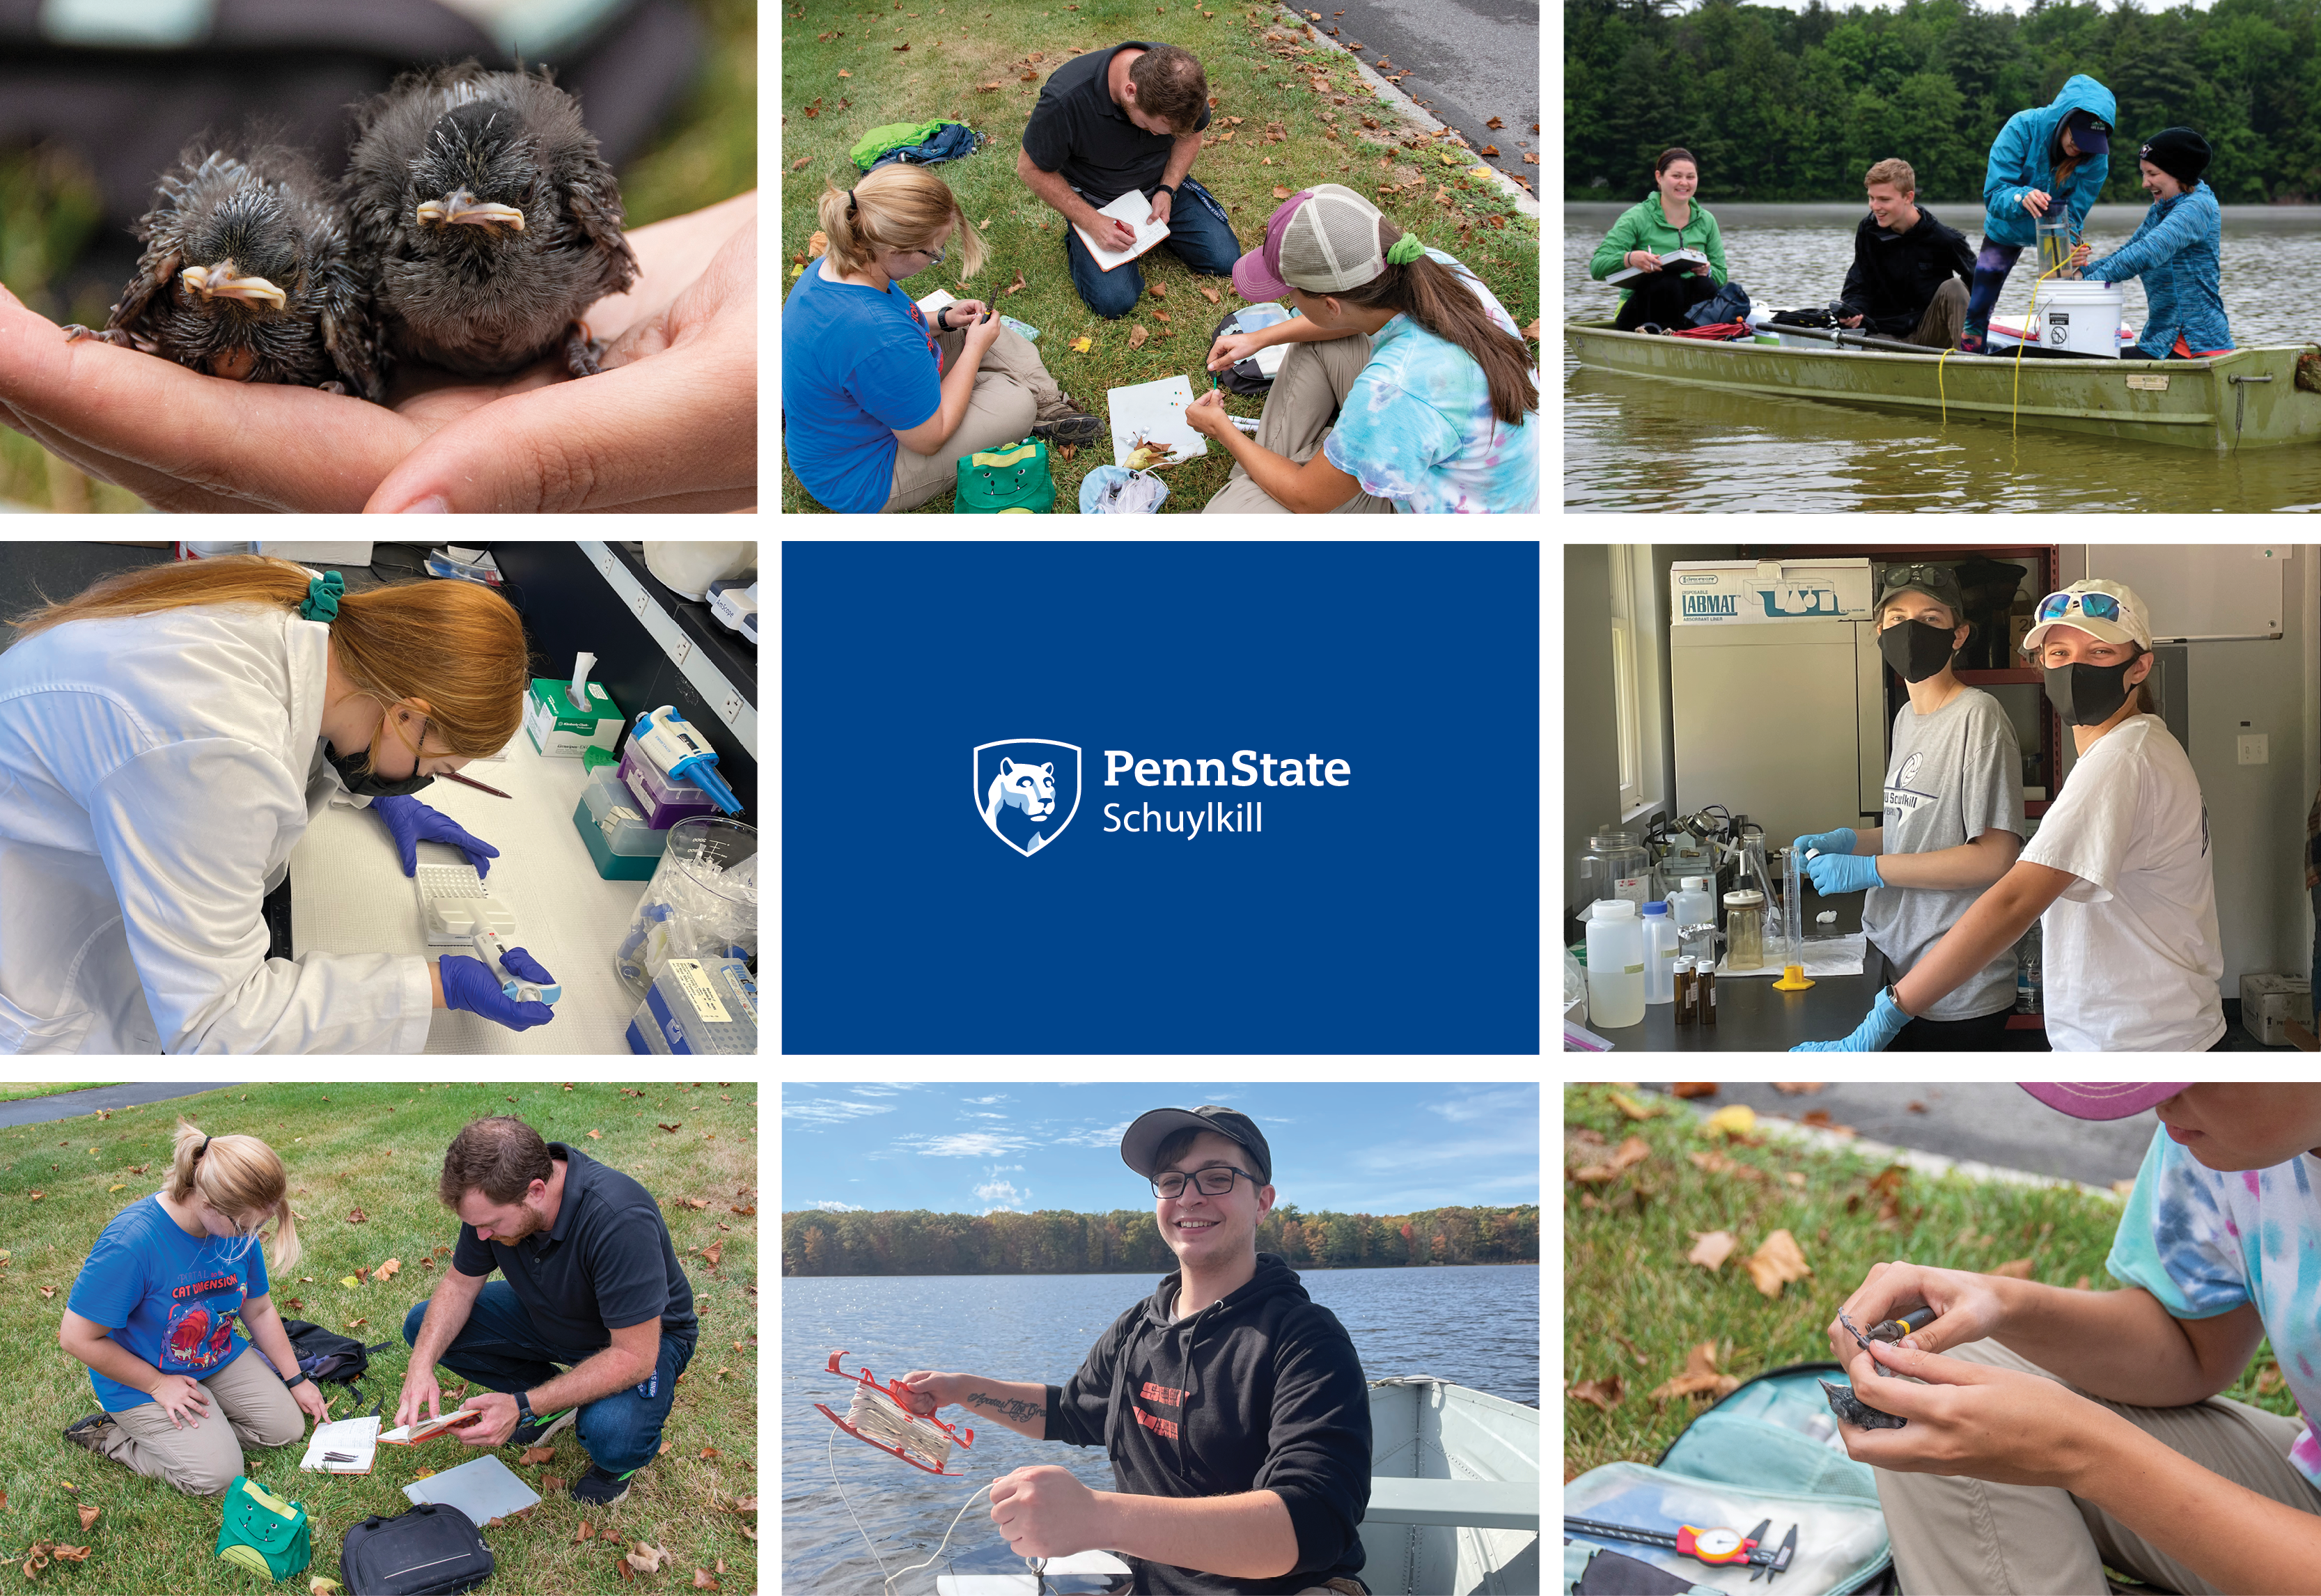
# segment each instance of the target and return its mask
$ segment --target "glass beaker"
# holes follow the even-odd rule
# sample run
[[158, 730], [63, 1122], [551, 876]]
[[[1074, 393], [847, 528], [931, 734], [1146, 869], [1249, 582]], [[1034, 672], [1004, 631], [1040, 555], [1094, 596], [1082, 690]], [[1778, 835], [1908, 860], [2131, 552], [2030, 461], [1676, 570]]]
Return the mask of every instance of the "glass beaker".
[[1579, 893], [1575, 908], [1605, 899], [1618, 899], [1636, 903], [1640, 914], [1643, 905], [1656, 898], [1648, 855], [1633, 832], [1613, 826], [1599, 831], [1591, 837], [1588, 853], [1579, 860]]
[[616, 972], [641, 1000], [671, 959], [753, 958], [758, 947], [757, 830], [745, 824], [715, 816], [686, 818], [670, 828], [666, 852], [642, 895], [627, 932], [616, 951]]
[[1734, 971], [1757, 970], [1764, 967], [1763, 926], [1766, 898], [1761, 890], [1738, 890], [1725, 894], [1726, 952], [1725, 967]]
[[2036, 228], [2039, 270], [2043, 276], [2052, 270], [2055, 278], [2074, 278], [2079, 276], [2078, 269], [2065, 264], [2073, 247], [2071, 219], [2067, 210], [2058, 200], [2046, 214], [2036, 219]]

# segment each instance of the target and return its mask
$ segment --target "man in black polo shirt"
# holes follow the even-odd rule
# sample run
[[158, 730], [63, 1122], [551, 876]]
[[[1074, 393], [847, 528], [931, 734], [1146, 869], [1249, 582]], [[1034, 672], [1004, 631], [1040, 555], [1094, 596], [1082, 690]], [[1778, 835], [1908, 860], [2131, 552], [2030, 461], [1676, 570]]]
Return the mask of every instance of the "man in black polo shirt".
[[1120, 1145], [1124, 1161], [1152, 1184], [1157, 1226], [1181, 1266], [1108, 1328], [1066, 1386], [917, 1371], [905, 1376], [922, 1414], [952, 1403], [1032, 1438], [1107, 1447], [1120, 1490], [1093, 1492], [1063, 1467], [1038, 1464], [1005, 1474], [993, 1485], [990, 1514], [1015, 1552], [1031, 1558], [1110, 1549], [1135, 1562], [1137, 1591], [1160, 1596], [1221, 1596], [1224, 1592], [1359, 1596], [1365, 1550], [1358, 1534], [1370, 1487], [1371, 1428], [1366, 1381], [1350, 1337], [1333, 1314], [1314, 1303], [1280, 1257], [1255, 1252], [1255, 1225], [1274, 1204], [1269, 1145], [1251, 1118], [1227, 1108], [1152, 1109], [1131, 1124]]
[[[433, 1295], [407, 1314], [403, 1333], [414, 1350], [395, 1418], [397, 1427], [441, 1413], [437, 1363], [487, 1390], [462, 1405], [485, 1415], [456, 1432], [470, 1446], [532, 1446], [575, 1424], [593, 1465], [571, 1488], [574, 1498], [606, 1507], [626, 1497], [632, 1474], [657, 1455], [678, 1377], [692, 1355], [698, 1331], [692, 1294], [657, 1203], [636, 1181], [562, 1144], [547, 1144], [522, 1119], [505, 1116], [477, 1120], [464, 1128], [446, 1154], [438, 1195], [461, 1219], [456, 1249]], [[496, 1269], [505, 1281], [486, 1284]]]
[[[1102, 52], [1075, 58], [1055, 70], [1045, 84], [1022, 138], [1017, 173], [1036, 196], [1101, 242], [1120, 249], [1133, 243], [1134, 229], [1097, 211], [1132, 190], [1151, 199], [1149, 218], [1166, 222], [1171, 232], [1163, 243], [1197, 273], [1228, 276], [1241, 251], [1223, 206], [1188, 174], [1201, 147], [1200, 131], [1209, 123], [1207, 84], [1198, 59], [1174, 46], [1132, 41]], [[1142, 274], [1133, 260], [1102, 271], [1074, 228], [1067, 226], [1065, 242], [1073, 284], [1090, 310], [1110, 320], [1132, 310], [1142, 290]]]

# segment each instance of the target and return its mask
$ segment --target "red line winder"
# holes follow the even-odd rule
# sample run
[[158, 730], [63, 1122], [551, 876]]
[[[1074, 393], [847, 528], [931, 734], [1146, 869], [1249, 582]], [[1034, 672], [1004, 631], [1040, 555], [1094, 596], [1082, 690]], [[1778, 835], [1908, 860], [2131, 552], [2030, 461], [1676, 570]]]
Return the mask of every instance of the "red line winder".
[[[850, 1374], [839, 1366], [845, 1350], [833, 1350], [827, 1365], [828, 1372], [856, 1382], [869, 1391], [890, 1397], [900, 1409], [906, 1427], [924, 1427], [940, 1433], [961, 1448], [972, 1447], [973, 1429], [959, 1429], [930, 1416], [920, 1416], [910, 1410], [906, 1387], [901, 1380], [890, 1380], [882, 1388], [866, 1367]], [[864, 1434], [827, 1406], [817, 1401], [814, 1406], [837, 1427], [864, 1443], [931, 1473], [950, 1477], [964, 1477], [964, 1471], [949, 1471], [914, 1454], [908, 1447], [890, 1446]]]

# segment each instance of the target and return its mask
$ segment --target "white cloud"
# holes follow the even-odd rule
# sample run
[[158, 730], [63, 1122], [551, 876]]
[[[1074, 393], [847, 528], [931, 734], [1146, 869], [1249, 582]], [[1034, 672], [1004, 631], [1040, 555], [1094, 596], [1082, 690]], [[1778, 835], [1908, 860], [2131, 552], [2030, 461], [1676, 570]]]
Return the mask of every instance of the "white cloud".
[[816, 1130], [847, 1125], [864, 1117], [892, 1112], [898, 1105], [889, 1102], [865, 1102], [842, 1099], [824, 1099], [797, 1101], [785, 1100], [782, 1107], [783, 1117], [801, 1121], [800, 1128]]
[[869, 1211], [861, 1205], [855, 1205], [834, 1199], [824, 1199], [806, 1203], [804, 1208], [830, 1212]]
[[1027, 1211], [1032, 1194], [1028, 1188], [1020, 1190], [1009, 1181], [992, 1180], [972, 1189], [973, 1195], [986, 1203], [985, 1213], [998, 1211]]
[[898, 1145], [921, 1156], [994, 1158], [1023, 1153], [1032, 1145], [1025, 1137], [979, 1131], [968, 1131], [932, 1136], [923, 1135], [899, 1138]]
[[963, 1099], [966, 1104], [985, 1106], [1013, 1100], [1003, 1094], [996, 1094], [989, 1096]]
[[1054, 1145], [1070, 1146], [1100, 1147], [1116, 1146], [1130, 1125], [1133, 1123], [1133, 1119], [1119, 1122], [1108, 1127], [1084, 1126], [1057, 1135], [1053, 1139]]
[[1527, 1084], [1473, 1090], [1451, 1100], [1428, 1105], [1429, 1111], [1454, 1122], [1479, 1120], [1497, 1120], [1525, 1114], [1536, 1117], [1539, 1099], [1537, 1089]]

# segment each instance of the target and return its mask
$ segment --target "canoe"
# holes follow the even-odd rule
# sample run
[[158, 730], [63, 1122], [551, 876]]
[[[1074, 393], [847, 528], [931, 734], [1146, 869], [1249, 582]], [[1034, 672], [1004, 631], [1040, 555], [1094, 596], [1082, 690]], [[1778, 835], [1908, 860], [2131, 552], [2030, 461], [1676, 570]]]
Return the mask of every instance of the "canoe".
[[2224, 451], [2315, 443], [2321, 435], [2321, 346], [2297, 345], [2251, 347], [2212, 358], [2160, 361], [1950, 356], [1840, 345], [1803, 348], [1755, 342], [1722, 342], [1615, 330], [1608, 320], [1566, 322], [1565, 341], [1581, 366], [1748, 395], [1763, 394], [1907, 413], [1934, 421], [1972, 420], [2074, 432], [2137, 443]]
[[[1360, 1530], [1367, 1555], [1361, 1578], [1375, 1596], [1539, 1596], [1540, 1410], [1432, 1377], [1421, 1375], [1373, 1381], [1370, 1388], [1373, 1437], [1371, 1498]], [[1042, 1580], [998, 1541], [949, 1557], [935, 1582], [938, 1596], [1028, 1596], [1126, 1591], [1128, 1568], [1101, 1551], [1048, 1562]]]

